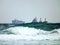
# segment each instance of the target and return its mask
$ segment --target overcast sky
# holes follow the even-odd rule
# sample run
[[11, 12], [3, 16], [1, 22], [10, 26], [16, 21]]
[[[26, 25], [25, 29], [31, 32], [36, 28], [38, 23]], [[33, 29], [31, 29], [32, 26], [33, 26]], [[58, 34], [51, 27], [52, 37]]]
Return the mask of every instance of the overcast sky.
[[47, 18], [47, 21], [50, 22], [60, 22], [60, 11], [59, 13], [60, 9], [59, 10], [60, 5], [59, 3], [60, 3], [58, 0], [0, 0], [0, 23], [9, 23], [14, 19], [22, 20], [26, 22], [31, 22], [35, 16], [36, 17], [37, 17], [39, 21], [39, 17], [40, 19], [41, 17], [44, 22], [44, 18]]

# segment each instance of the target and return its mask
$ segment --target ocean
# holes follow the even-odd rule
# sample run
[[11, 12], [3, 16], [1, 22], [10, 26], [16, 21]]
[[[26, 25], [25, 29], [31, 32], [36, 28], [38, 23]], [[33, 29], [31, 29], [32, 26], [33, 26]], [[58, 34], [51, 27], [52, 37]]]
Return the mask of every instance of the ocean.
[[0, 30], [0, 45], [60, 45], [60, 29], [55, 29], [51, 31], [47, 31], [39, 29], [32, 28], [28, 27], [16, 26], [17, 27], [12, 27], [2, 30]]

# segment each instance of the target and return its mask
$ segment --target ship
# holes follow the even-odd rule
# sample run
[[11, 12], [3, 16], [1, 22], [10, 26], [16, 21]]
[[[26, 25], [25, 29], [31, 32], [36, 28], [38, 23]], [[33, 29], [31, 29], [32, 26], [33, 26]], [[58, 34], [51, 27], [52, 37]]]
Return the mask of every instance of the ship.
[[49, 23], [46, 19], [46, 17], [44, 21], [43, 22], [40, 17], [40, 21], [38, 23], [36, 16], [32, 21], [33, 22], [27, 23], [21, 23], [15, 24], [17, 23], [13, 24], [15, 23], [6, 23], [4, 24], [0, 23], [0, 30], [1, 30], [12, 27], [20, 26], [33, 28], [45, 30], [50, 31], [55, 29], [59, 29], [60, 27], [60, 23]]

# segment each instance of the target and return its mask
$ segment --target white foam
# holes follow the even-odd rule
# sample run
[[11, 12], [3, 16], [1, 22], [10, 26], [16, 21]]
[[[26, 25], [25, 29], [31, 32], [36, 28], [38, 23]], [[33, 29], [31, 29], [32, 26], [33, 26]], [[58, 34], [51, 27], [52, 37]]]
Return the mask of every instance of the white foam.
[[[0, 40], [18, 40], [22, 39], [27, 40], [44, 40], [48, 39], [51, 40], [60, 39], [60, 29], [56, 29], [52, 31], [46, 31], [38, 29], [26, 27], [12, 27], [8, 29], [6, 29], [6, 30], [11, 32], [15, 34], [11, 34], [7, 35], [9, 34], [4, 34], [0, 35]], [[50, 33], [54, 31], [57, 31], [59, 33]]]

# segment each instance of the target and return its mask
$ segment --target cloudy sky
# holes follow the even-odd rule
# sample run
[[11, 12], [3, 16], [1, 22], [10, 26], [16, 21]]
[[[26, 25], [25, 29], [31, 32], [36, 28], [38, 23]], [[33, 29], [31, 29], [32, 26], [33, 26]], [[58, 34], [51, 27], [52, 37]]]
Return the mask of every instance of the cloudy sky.
[[26, 22], [31, 22], [35, 16], [36, 17], [37, 17], [39, 21], [39, 17], [40, 19], [41, 17], [44, 22], [44, 18], [47, 18], [47, 21], [50, 22], [60, 22], [60, 1], [58, 0], [0, 0], [0, 23], [12, 23], [10, 22], [14, 19], [22, 20]]

